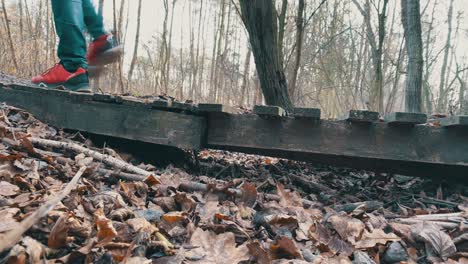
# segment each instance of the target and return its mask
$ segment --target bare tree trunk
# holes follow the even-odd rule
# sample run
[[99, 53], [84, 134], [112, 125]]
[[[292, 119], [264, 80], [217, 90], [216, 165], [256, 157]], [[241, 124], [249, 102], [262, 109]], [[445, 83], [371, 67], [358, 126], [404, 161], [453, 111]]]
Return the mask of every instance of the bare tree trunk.
[[378, 38], [376, 41], [371, 19], [371, 9], [370, 0], [367, 0], [363, 9], [358, 1], [358, 0], [353, 0], [353, 1], [360, 12], [363, 16], [367, 27], [367, 37], [371, 46], [372, 60], [374, 70], [374, 74], [370, 94], [370, 106], [371, 110], [374, 110], [379, 112], [383, 112], [383, 97], [384, 99], [383, 88], [384, 84], [383, 82], [384, 78], [382, 68], [383, 45], [386, 34], [385, 29], [386, 16], [388, 4], [389, 0], [383, 0], [383, 5], [382, 10], [379, 10], [378, 19]]
[[402, 20], [406, 38], [406, 49], [408, 56], [405, 99], [405, 108], [407, 112], [422, 112], [422, 81], [423, 59], [423, 54], [420, 9], [419, 0], [415, 0], [409, 1], [405, 0], [401, 0]]
[[140, 32], [141, 12], [142, 4], [142, 0], [139, 0], [138, 8], [137, 21], [137, 27], [135, 39], [134, 51], [132, 60], [130, 66], [130, 68], [128, 76], [129, 82], [132, 78], [133, 72], [134, 70], [138, 55], [139, 38]]
[[430, 75], [431, 71], [431, 68], [433, 61], [430, 61], [430, 47], [432, 39], [432, 34], [434, 27], [433, 27], [435, 19], [435, 13], [436, 9], [437, 1], [435, 1], [432, 12], [431, 16], [431, 20], [428, 24], [427, 34], [425, 42], [424, 53], [425, 67], [424, 71], [423, 86], [423, 91], [425, 106], [425, 111], [431, 115], [433, 111], [433, 103], [432, 99], [431, 86], [429, 82]]
[[441, 69], [439, 88], [439, 95], [437, 107], [437, 111], [440, 112], [444, 112], [445, 110], [445, 102], [446, 104], [445, 95], [446, 77], [448, 61], [451, 47], [452, 28], [453, 6], [454, 0], [450, 0], [450, 4], [448, 14], [448, 33], [446, 42], [445, 46], [445, 50], [443, 62]]
[[292, 74], [291, 75], [289, 85], [289, 92], [292, 99], [294, 101], [296, 97], [296, 88], [297, 78], [301, 62], [302, 48], [303, 44], [304, 26], [304, 16], [305, 4], [305, 0], [299, 0], [296, 22], [296, 48], [295, 53], [296, 51], [295, 61]]
[[460, 87], [459, 98], [460, 114], [463, 115], [468, 115], [468, 91], [466, 88], [466, 82], [463, 78], [458, 75], [457, 74], [457, 78], [459, 82]]
[[284, 52], [283, 54], [284, 48], [284, 38], [286, 22], [286, 16], [287, 12], [288, 2], [287, 0], [282, 0], [281, 13], [280, 11], [278, 22], [278, 56], [280, 61], [280, 65], [285, 68], [284, 61]]
[[251, 55], [252, 51], [249, 47], [245, 58], [244, 67], [244, 73], [243, 80], [241, 88], [241, 96], [239, 99], [239, 105], [242, 106], [244, 105], [245, 101], [245, 96], [248, 84], [250, 77], [250, 67]]
[[262, 90], [267, 104], [283, 107], [287, 111], [293, 111], [293, 105], [289, 97], [286, 78], [278, 54], [277, 22], [275, 6], [272, 0], [240, 0], [242, 19], [249, 34], [250, 42], [254, 56]]
[[2, 7], [4, 15], [4, 18], [6, 26], [8, 37], [8, 41], [10, 46], [10, 50], [14, 66], [15, 66], [15, 70], [17, 73], [19, 69], [16, 57], [16, 55], [13, 41], [8, 17], [5, 2], [5, 0], [2, 0]]

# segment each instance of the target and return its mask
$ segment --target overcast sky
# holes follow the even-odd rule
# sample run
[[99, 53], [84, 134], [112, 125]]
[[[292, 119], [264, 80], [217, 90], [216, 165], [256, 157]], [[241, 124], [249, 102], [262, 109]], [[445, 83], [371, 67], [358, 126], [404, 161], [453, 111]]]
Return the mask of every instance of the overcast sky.
[[[143, 43], [149, 41], [156, 34], [161, 34], [162, 30], [162, 25], [164, 17], [164, 8], [161, 0], [143, 0], [143, 6], [141, 20], [141, 39]], [[173, 43], [175, 47], [188, 46], [187, 40], [189, 24], [189, 6], [190, 2], [198, 9], [198, 0], [178, 0], [176, 6], [174, 21], [174, 34]], [[457, 52], [459, 56], [468, 55], [468, 50], [466, 46], [468, 39], [467, 33], [468, 29], [468, 20], [466, 16], [468, 9], [468, 0], [455, 0], [454, 9], [454, 17], [458, 12], [462, 12], [461, 32], [457, 41]], [[447, 32], [446, 19], [449, 0], [439, 0], [439, 5], [437, 14], [437, 24], [440, 25], [437, 29], [438, 39], [443, 48]], [[126, 0], [130, 2], [130, 20], [128, 28], [127, 44], [132, 47], [133, 41], [135, 35], [137, 11], [137, 0]], [[105, 16], [107, 24], [112, 25], [112, 1], [106, 0]], [[424, 7], [428, 1], [433, 2], [434, 0], [421, 0], [421, 6]], [[210, 16], [210, 26], [206, 29], [213, 31], [212, 20], [212, 16]], [[186, 32], [182, 35], [186, 38], [181, 42], [180, 29]], [[361, 19], [360, 15], [356, 13], [356, 20]], [[116, 0], [118, 7], [121, 0]], [[207, 40], [207, 44], [212, 45], [211, 41]], [[399, 3], [401, 1], [391, 0]], [[213, 34], [207, 34], [210, 36]]]

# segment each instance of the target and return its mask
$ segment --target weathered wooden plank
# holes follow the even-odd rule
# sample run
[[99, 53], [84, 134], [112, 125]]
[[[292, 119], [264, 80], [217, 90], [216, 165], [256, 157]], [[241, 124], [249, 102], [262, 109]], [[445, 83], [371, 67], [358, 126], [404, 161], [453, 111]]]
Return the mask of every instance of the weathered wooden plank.
[[441, 119], [440, 124], [444, 127], [468, 127], [468, 116], [450, 116], [452, 117], [448, 117]]
[[198, 104], [198, 110], [203, 113], [217, 113], [230, 114], [234, 114], [237, 112], [235, 108], [227, 105], [219, 104], [201, 103], [202, 104]]
[[427, 122], [427, 115], [422, 113], [416, 113], [398, 112], [395, 112], [385, 115], [384, 120], [388, 123], [394, 125], [410, 125], [423, 124]]
[[316, 108], [294, 108], [293, 112], [293, 116], [296, 118], [313, 119], [319, 120], [321, 117], [321, 110]]
[[351, 110], [349, 113], [349, 115], [348, 120], [352, 122], [361, 122], [370, 123], [375, 122], [379, 120], [379, 114], [380, 113], [371, 111], [363, 110]]
[[427, 176], [432, 175], [460, 175], [465, 176], [468, 171], [468, 138], [466, 131], [421, 125], [416, 125], [412, 129], [390, 126], [384, 123], [374, 123], [368, 126], [363, 126], [359, 123], [343, 121], [331, 121], [309, 122], [305, 120], [289, 118], [279, 119], [264, 119], [254, 115], [233, 115], [228, 118], [213, 116], [208, 116], [207, 143], [208, 148], [222, 149], [257, 154], [336, 165], [413, 175]]
[[284, 109], [280, 107], [276, 106], [275, 106], [255, 105], [253, 111], [256, 114], [260, 116], [269, 117], [282, 117], [286, 115], [286, 113]]
[[84, 131], [100, 135], [110, 136], [183, 148], [191, 148], [196, 149], [200, 148], [205, 127], [205, 121], [203, 117], [181, 114], [142, 107], [135, 107], [135, 105], [108, 103], [93, 101], [86, 101], [78, 102], [70, 97], [52, 94], [45, 96], [38, 96], [34, 88], [18, 90], [0, 86], [0, 101], [19, 107], [31, 112], [39, 119], [52, 125], [62, 128]]
[[171, 108], [172, 106], [172, 101], [168, 100], [157, 99], [159, 100], [155, 100], [152, 104], [152, 108], [159, 109], [164, 109]]

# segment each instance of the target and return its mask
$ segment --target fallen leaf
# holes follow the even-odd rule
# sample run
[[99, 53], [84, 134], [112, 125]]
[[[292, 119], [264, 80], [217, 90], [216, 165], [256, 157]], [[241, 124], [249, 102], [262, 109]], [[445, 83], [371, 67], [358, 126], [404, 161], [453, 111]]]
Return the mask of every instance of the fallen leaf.
[[19, 187], [8, 182], [4, 181], [0, 181], [0, 195], [5, 196], [13, 196], [19, 193], [20, 189]]
[[43, 245], [36, 240], [28, 236], [27, 236], [22, 239], [22, 244], [25, 246], [26, 250], [27, 255], [28, 253], [29, 259], [29, 263], [40, 263], [41, 261], [40, 262], [41, 259], [44, 254], [45, 249], [44, 245]]
[[102, 208], [99, 208], [95, 213], [95, 223], [97, 227], [97, 233], [98, 241], [101, 245], [109, 242], [113, 240], [113, 238], [117, 236], [117, 232], [113, 226], [112, 221], [105, 216]]
[[69, 226], [67, 222], [70, 216], [68, 213], [65, 213], [57, 220], [50, 233], [48, 240], [48, 246], [51, 248], [56, 249], [61, 248], [66, 246], [68, 242], [68, 234]]
[[158, 228], [157, 228], [152, 224], [145, 219], [143, 218], [133, 218], [126, 221], [126, 223], [132, 228], [134, 232], [146, 232], [151, 235], [152, 234], [158, 231]]
[[385, 245], [387, 242], [394, 241], [400, 241], [401, 239], [393, 233], [385, 233], [383, 230], [379, 229], [375, 229], [371, 232], [366, 231], [365, 229], [361, 239], [355, 245], [356, 248], [362, 249], [371, 248], [379, 244]]
[[282, 206], [289, 207], [287, 206], [296, 207], [301, 207], [303, 206], [301, 197], [296, 193], [294, 192], [285, 190], [283, 185], [279, 183], [278, 182], [277, 187], [278, 194], [281, 198], [279, 204]]
[[254, 261], [259, 264], [270, 264], [272, 260], [271, 259], [270, 255], [268, 254], [267, 250], [264, 249], [259, 242], [254, 242], [247, 244], [247, 245], [250, 255], [252, 255], [254, 257]]
[[7, 209], [0, 210], [0, 233], [2, 233], [13, 229], [18, 223], [16, 219], [13, 217], [16, 215], [20, 212], [20, 208], [5, 208]]
[[191, 236], [190, 243], [194, 248], [186, 253], [186, 258], [188, 259], [188, 263], [201, 263], [212, 264], [237, 263], [248, 260], [250, 258], [246, 244], [242, 244], [241, 246], [236, 246], [235, 238], [234, 234], [230, 232], [222, 233], [218, 235], [211, 231], [204, 231], [200, 228], [197, 228]]
[[428, 252], [428, 256], [436, 256], [446, 260], [453, 254], [458, 251], [457, 250], [454, 243], [448, 234], [440, 230], [440, 227], [434, 224], [425, 222], [417, 225], [413, 227], [412, 235], [416, 241], [424, 242], [426, 247], [426, 252]]
[[169, 212], [171, 213], [164, 214], [162, 217], [163, 220], [169, 223], [174, 223], [179, 222], [186, 219], [187, 217], [187, 213], [183, 212]]
[[257, 200], [257, 196], [258, 196], [257, 190], [254, 184], [248, 183], [244, 183], [241, 188], [241, 196], [239, 199], [239, 200], [242, 204], [243, 205], [249, 207], [253, 207], [255, 204]]
[[365, 228], [365, 226], [363, 222], [355, 218], [350, 217], [346, 215], [333, 215], [326, 220], [331, 224], [343, 240], [350, 242], [351, 244], [355, 244], [357, 239], [360, 237]]
[[275, 244], [270, 245], [270, 250], [271, 254], [274, 259], [280, 259], [284, 258], [291, 259], [296, 259], [294, 258], [302, 259], [302, 256], [300, 250], [292, 239], [285, 237], [281, 237], [281, 238], [277, 240]]

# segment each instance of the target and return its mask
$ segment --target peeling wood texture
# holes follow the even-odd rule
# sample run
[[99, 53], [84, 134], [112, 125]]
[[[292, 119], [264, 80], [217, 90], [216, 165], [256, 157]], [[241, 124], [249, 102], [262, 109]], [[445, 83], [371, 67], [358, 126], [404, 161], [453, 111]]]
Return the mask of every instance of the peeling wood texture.
[[467, 131], [456, 129], [450, 129], [420, 125], [412, 127], [395, 127], [382, 123], [373, 123], [364, 126], [359, 123], [343, 121], [330, 121], [310, 122], [304, 120], [289, 118], [274, 120], [263, 119], [254, 115], [233, 115], [226, 118], [211, 115], [208, 122], [208, 130], [207, 143], [209, 148], [221, 149], [273, 156], [335, 165], [420, 176], [443, 175], [451, 176], [456, 174], [465, 176], [468, 171], [468, 136]]
[[141, 101], [115, 97], [98, 95], [99, 100], [92, 100], [97, 95], [81, 94], [70, 96], [70, 92], [33, 88], [20, 89], [3, 87], [0, 86], [0, 100], [17, 107], [20, 107], [34, 114], [37, 118], [54, 126], [97, 134], [177, 147], [181, 148], [200, 149], [205, 120], [201, 117], [151, 109], [151, 104]]

